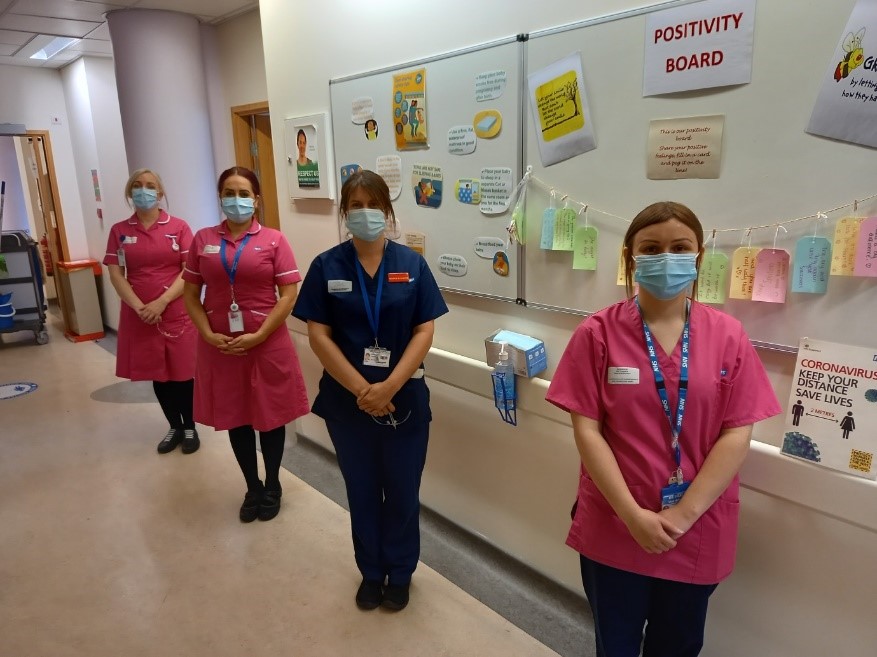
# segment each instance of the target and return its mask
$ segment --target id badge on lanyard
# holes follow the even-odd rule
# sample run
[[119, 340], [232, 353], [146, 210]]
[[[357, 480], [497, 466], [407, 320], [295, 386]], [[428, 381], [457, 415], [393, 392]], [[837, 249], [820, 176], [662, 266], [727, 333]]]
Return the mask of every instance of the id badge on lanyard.
[[238, 264], [242, 252], [251, 235], [247, 233], [236, 250], [232, 265], [229, 267], [226, 256], [226, 240], [222, 239], [221, 243], [220, 258], [223, 266], [229, 278], [231, 295], [231, 302], [228, 314], [229, 330], [232, 333], [239, 333], [244, 331], [243, 315], [239, 306], [236, 302], [234, 286]]
[[[667, 486], [661, 489], [661, 508], [666, 509], [676, 505], [682, 498], [691, 482], [685, 482], [681, 465], [681, 450], [679, 442], [687, 395], [689, 363], [690, 329], [689, 319], [690, 311], [690, 302], [688, 303], [682, 337], [682, 350], [677, 407], [675, 417], [671, 412], [664, 378], [659, 364], [652, 334], [640, 311], [643, 322], [643, 330], [648, 354], [655, 381], [657, 391], [670, 426], [672, 439], [671, 446], [676, 466], [669, 478]], [[639, 310], [639, 303], [637, 298], [637, 306]]]
[[363, 365], [375, 367], [389, 368], [391, 352], [379, 346], [378, 337], [378, 332], [380, 316], [380, 306], [384, 281], [383, 276], [385, 259], [382, 258], [378, 271], [378, 283], [374, 311], [369, 303], [368, 294], [366, 289], [362, 265], [354, 255], [357, 274], [368, 321], [375, 337], [374, 346], [364, 347]]

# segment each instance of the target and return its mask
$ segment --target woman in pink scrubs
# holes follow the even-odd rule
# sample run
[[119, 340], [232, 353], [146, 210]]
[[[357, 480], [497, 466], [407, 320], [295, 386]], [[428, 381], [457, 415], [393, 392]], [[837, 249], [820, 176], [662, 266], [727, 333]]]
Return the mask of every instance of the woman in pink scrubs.
[[[282, 491], [278, 477], [285, 441], [285, 425], [310, 411], [297, 355], [285, 324], [295, 301], [300, 274], [288, 241], [280, 231], [261, 226], [256, 217], [260, 202], [260, 186], [254, 172], [242, 167], [232, 167], [221, 174], [217, 185], [222, 209], [227, 219], [217, 226], [202, 229], [195, 235], [183, 275], [185, 304], [201, 338], [198, 342], [194, 411], [196, 419], [219, 430], [229, 430], [230, 441], [248, 488], [239, 513], [240, 521], [271, 520], [279, 511]], [[265, 483], [259, 479], [254, 433], [258, 430], [265, 468]], [[207, 288], [201, 303], [202, 286]]]
[[[580, 553], [583, 585], [594, 615], [597, 656], [613, 657], [695, 656], [701, 651], [708, 599], [718, 583], [731, 573], [735, 559], [738, 517], [738, 472], [747, 453], [754, 423], [782, 412], [761, 363], [739, 321], [688, 297], [703, 251], [703, 230], [696, 216], [682, 204], [661, 201], [643, 209], [632, 222], [623, 240], [628, 299], [606, 308], [583, 321], [572, 336], [550, 386], [546, 399], [570, 413], [581, 462], [579, 490], [567, 543]], [[639, 284], [637, 296], [633, 296], [633, 281]]]
[[187, 454], [196, 451], [200, 444], [193, 420], [193, 379], [195, 368], [195, 332], [181, 298], [183, 284], [181, 273], [192, 239], [192, 231], [183, 220], [171, 216], [158, 206], [165, 197], [163, 185], [158, 175], [149, 169], [139, 169], [132, 173], [125, 186], [125, 195], [136, 211], [132, 216], [111, 227], [104, 263], [107, 267], [111, 282], [122, 301], [118, 333], [116, 375], [136, 381], [152, 381], [156, 396], [170, 427], [157, 449], [159, 453], [168, 453], [182, 443], [182, 451]]

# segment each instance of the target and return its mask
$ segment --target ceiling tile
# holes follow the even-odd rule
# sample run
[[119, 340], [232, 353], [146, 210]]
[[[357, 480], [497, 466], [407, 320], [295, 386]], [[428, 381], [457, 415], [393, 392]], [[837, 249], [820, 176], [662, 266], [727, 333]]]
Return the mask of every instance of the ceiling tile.
[[212, 19], [243, 11], [250, 8], [255, 9], [258, 5], [258, 0], [142, 0], [136, 6], [140, 8], [160, 9], [180, 11], [201, 16], [206, 16]]
[[83, 39], [68, 47], [64, 52], [68, 51], [89, 54], [103, 54], [108, 55], [112, 54], [112, 46], [110, 42], [106, 41], [92, 39]]
[[0, 56], [10, 56], [17, 52], [20, 46], [16, 45], [6, 44], [0, 44]]
[[15, 14], [87, 21], [102, 22], [104, 13], [119, 6], [106, 2], [96, 2], [77, 0], [16, 0], [9, 9], [9, 13]]
[[0, 43], [5, 44], [11, 44], [20, 46], [25, 44], [33, 38], [33, 34], [31, 33], [4, 30], [0, 30]]
[[0, 64], [19, 66], [39, 67], [43, 64], [42, 60], [36, 60], [24, 59], [8, 56], [0, 56]]
[[87, 35], [89, 39], [94, 39], [99, 40], [110, 41], [111, 39], [109, 31], [108, 24], [105, 22], [93, 31]]
[[0, 17], [0, 29], [15, 30], [58, 36], [63, 36], [79, 38], [83, 37], [99, 25], [99, 23], [73, 20], [26, 16], [15, 14], [6, 14]]

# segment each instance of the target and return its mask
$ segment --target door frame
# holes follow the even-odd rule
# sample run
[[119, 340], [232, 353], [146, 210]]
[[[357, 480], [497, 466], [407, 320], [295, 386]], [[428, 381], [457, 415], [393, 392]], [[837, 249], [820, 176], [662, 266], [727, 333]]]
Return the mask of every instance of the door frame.
[[[277, 186], [274, 162], [273, 135], [269, 135], [270, 142], [266, 143], [255, 131], [255, 117], [270, 115], [268, 101], [253, 103], [231, 107], [231, 116], [235, 158], [235, 165], [246, 167], [256, 172], [260, 181], [262, 194], [261, 199], [263, 210], [260, 214], [263, 225], [280, 230]], [[260, 143], [270, 153], [261, 153]]]

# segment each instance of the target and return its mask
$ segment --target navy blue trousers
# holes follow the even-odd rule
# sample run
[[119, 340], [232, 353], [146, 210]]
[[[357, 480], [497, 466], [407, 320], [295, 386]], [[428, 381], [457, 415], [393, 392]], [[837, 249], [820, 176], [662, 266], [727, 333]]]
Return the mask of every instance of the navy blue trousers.
[[717, 586], [684, 583], [640, 575], [600, 564], [580, 555], [583, 585], [594, 617], [596, 641], [596, 653], [598, 657], [638, 657], [642, 648], [642, 657], [695, 657], [700, 653], [703, 643], [705, 621], [709, 597]]
[[429, 423], [410, 425], [403, 423], [395, 428], [375, 423], [373, 427], [362, 428], [327, 420], [327, 428], [334, 446], [347, 491], [356, 563], [364, 578], [399, 586], [408, 584], [417, 565], [420, 551], [419, 509], [419, 490], [427, 452]]

